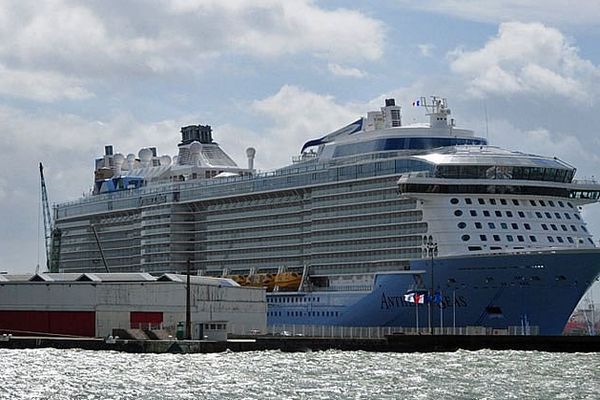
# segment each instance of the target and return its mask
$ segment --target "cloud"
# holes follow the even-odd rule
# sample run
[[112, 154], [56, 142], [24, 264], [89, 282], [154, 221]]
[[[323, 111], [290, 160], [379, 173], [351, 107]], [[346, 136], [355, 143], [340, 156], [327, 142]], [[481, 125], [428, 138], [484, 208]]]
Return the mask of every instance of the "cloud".
[[354, 105], [337, 103], [333, 96], [317, 94], [297, 86], [289, 85], [284, 85], [275, 94], [252, 102], [248, 108], [255, 119], [262, 119], [265, 125], [263, 129], [250, 128], [233, 124], [225, 124], [214, 127], [217, 136], [217, 140], [223, 147], [239, 164], [244, 165], [246, 157], [244, 149], [248, 147], [255, 147], [257, 151], [256, 160], [256, 167], [262, 170], [269, 170], [289, 164], [292, 156], [299, 154], [302, 144], [311, 139], [322, 136], [355, 120], [362, 115], [364, 109], [359, 110]]
[[8, 181], [4, 178], [0, 177], [0, 202], [4, 201], [3, 200], [7, 195], [9, 189], [8, 188]]
[[435, 47], [435, 45], [431, 44], [418, 44], [417, 46], [422, 56], [427, 57], [432, 57], [432, 52]]
[[356, 68], [350, 67], [344, 67], [338, 64], [332, 63], [328, 63], [328, 69], [333, 75], [345, 77], [350, 77], [361, 78], [366, 76], [366, 73]]
[[43, 71], [11, 70], [0, 64], [0, 94], [16, 97], [21, 97], [43, 102], [51, 102], [64, 99], [71, 100], [81, 100], [93, 97], [93, 94], [83, 87], [81, 80], [64, 76], [60, 73]]
[[463, 19], [487, 22], [504, 22], [508, 20], [517, 20], [530, 22], [541, 21], [559, 25], [584, 26], [596, 27], [598, 23], [598, 15], [600, 15], [600, 2], [587, 0], [573, 0], [569, 1], [559, 0], [546, 0], [542, 3], [538, 0], [491, 0], [481, 1], [473, 0], [469, 1], [461, 0], [422, 0], [417, 2], [408, 0], [395, 0], [405, 7], [454, 16]]
[[450, 53], [452, 71], [466, 79], [470, 93], [476, 96], [484, 96], [488, 94], [501, 95], [528, 94], [544, 95], [556, 95], [581, 101], [585, 101], [598, 95], [600, 76], [600, 69], [589, 61], [579, 57], [577, 48], [570, 44], [560, 31], [538, 23], [507, 22], [500, 25], [497, 36], [491, 39], [480, 50], [468, 51], [457, 49]]
[[[168, 2], [170, 11], [176, 15], [194, 15], [197, 20], [204, 22], [221, 33], [223, 40], [228, 46], [241, 52], [266, 56], [276, 56], [309, 51], [319, 55], [329, 60], [353, 59], [364, 60], [375, 60], [381, 56], [384, 35], [382, 23], [357, 11], [340, 8], [333, 10], [320, 9], [312, 0], [283, 1], [279, 0], [241, 0], [231, 1], [209, 0], [178, 0], [173, 2]], [[348, 25], [353, 29], [339, 29]]]
[[[91, 85], [111, 78], [119, 81], [128, 76], [138, 78], [182, 72], [194, 75], [205, 70], [223, 56], [240, 55], [259, 60], [304, 54], [331, 62], [342, 60], [371, 61], [379, 59], [383, 52], [384, 28], [381, 22], [356, 11], [341, 8], [324, 10], [311, 0], [283, 1], [279, 0], [193, 1], [174, 1], [160, 0], [149, 2], [139, 0], [75, 2], [67, 0], [23, 0], [18, 2], [0, 0], [0, 65], [21, 83], [7, 89], [11, 94], [20, 89], [24, 97], [36, 99], [42, 90], [42, 101], [84, 97], [90, 92], [81, 85]], [[52, 83], [62, 80], [67, 88], [61, 93], [53, 95], [26, 82], [43, 80], [47, 75]], [[339, 29], [350, 25], [353, 29]]]

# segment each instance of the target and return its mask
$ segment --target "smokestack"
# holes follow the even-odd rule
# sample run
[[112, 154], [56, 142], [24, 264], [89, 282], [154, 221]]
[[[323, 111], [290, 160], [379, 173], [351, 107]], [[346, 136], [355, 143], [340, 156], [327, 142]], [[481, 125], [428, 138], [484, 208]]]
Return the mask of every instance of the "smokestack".
[[246, 149], [246, 153], [248, 160], [248, 169], [250, 170], [254, 170], [254, 160], [256, 152], [256, 151], [254, 148], [250, 147]]

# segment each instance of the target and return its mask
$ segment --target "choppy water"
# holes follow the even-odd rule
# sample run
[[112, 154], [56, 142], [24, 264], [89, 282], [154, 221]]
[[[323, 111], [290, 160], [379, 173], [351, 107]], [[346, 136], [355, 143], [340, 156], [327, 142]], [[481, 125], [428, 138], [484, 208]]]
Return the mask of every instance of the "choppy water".
[[536, 352], [488, 351], [423, 354], [406, 354], [328, 351], [300, 353], [263, 352], [175, 355], [132, 354], [75, 350], [37, 349], [33, 350], [0, 350], [0, 399], [330, 399], [600, 399], [600, 354], [565, 354]]

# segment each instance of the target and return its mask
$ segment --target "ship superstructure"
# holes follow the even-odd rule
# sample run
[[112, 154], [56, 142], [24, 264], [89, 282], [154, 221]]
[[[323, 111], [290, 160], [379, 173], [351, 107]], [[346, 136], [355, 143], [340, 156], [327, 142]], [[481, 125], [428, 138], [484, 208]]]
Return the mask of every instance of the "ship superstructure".
[[[337, 131], [307, 142], [292, 164], [268, 173], [258, 173], [254, 168], [255, 149], [247, 149], [248, 167], [240, 169], [212, 139], [211, 128], [199, 125], [183, 128], [178, 157], [157, 156], [155, 149], [142, 149], [137, 156], [114, 154], [111, 145], [97, 161], [93, 195], [55, 207], [55, 222], [61, 233], [59, 267], [64, 272], [94, 272], [104, 268], [91, 227], [98, 231], [111, 271], [182, 272], [189, 262], [197, 274], [234, 277], [239, 283], [264, 285], [274, 292], [269, 297], [271, 323], [382, 325], [411, 323], [401, 293], [431, 286], [461, 290], [462, 303], [469, 304], [480, 325], [512, 324], [533, 312], [518, 306], [514, 314], [500, 303], [513, 287], [542, 285], [548, 296], [553, 296], [553, 285], [579, 285], [570, 291], [567, 307], [573, 307], [600, 271], [598, 252], [578, 207], [597, 201], [600, 187], [596, 182], [574, 180], [575, 167], [557, 159], [495, 148], [469, 130], [457, 128], [444, 98], [420, 99], [418, 103], [428, 111], [429, 123], [402, 125], [400, 107], [390, 98], [383, 107]], [[550, 272], [552, 260], [585, 260], [585, 265], [566, 272]], [[386, 285], [394, 286], [397, 310], [388, 305]], [[543, 332], [556, 331], [554, 319], [550, 328], [532, 316]], [[519, 262], [525, 271], [497, 272]], [[474, 285], [499, 290], [488, 293], [472, 289]], [[437, 281], [430, 284], [435, 261]], [[465, 276], [457, 268], [471, 271]]]

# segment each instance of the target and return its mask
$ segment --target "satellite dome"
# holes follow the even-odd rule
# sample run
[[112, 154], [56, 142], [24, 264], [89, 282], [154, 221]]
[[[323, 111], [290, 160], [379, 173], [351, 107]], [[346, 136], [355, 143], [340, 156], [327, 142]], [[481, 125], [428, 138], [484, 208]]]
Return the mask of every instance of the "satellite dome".
[[142, 163], [146, 163], [150, 161], [152, 157], [152, 150], [148, 148], [143, 148], [139, 151], [138, 155]]
[[191, 143], [190, 148], [190, 153], [194, 154], [198, 154], [201, 152], [202, 146], [198, 141], [195, 141]]
[[163, 166], [167, 166], [171, 164], [171, 157], [168, 155], [162, 155], [160, 158], [160, 165]]

